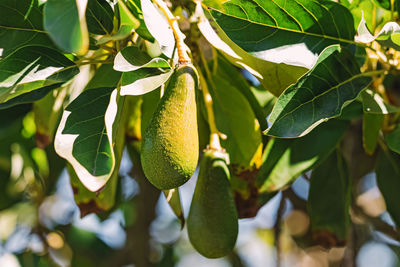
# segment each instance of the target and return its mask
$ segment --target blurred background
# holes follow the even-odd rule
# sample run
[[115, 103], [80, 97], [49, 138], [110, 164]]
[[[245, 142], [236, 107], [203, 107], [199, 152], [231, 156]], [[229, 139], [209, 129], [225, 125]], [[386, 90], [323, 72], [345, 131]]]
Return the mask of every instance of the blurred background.
[[[238, 241], [234, 253], [225, 258], [213, 260], [204, 258], [193, 249], [187, 237], [186, 227], [181, 228], [180, 222], [174, 215], [163, 194], [156, 190], [141, 177], [131, 177], [134, 167], [125, 152], [121, 165], [116, 204], [112, 210], [98, 215], [92, 213], [82, 217], [83, 213], [93, 211], [93, 206], [88, 205], [79, 207], [75, 203], [69, 175], [65, 169], [61, 169], [58, 178], [47, 194], [40, 193], [44, 186], [45, 181], [36, 178], [51, 173], [50, 169], [55, 167], [57, 158], [48, 146], [45, 151], [37, 148], [29, 149], [29, 140], [33, 138], [34, 132], [32, 118], [29, 112], [21, 116], [20, 125], [16, 129], [21, 134], [16, 142], [10, 142], [10, 137], [4, 137], [5, 131], [0, 132], [4, 144], [11, 144], [11, 174], [1, 172], [0, 215], [0, 267], [35, 266], [153, 266], [206, 267], [245, 266], [251, 267], [272, 266], [282, 267], [286, 266], [317, 267], [340, 266], [385, 267], [400, 266], [398, 259], [399, 249], [399, 238], [393, 228], [394, 224], [387, 213], [384, 201], [376, 185], [375, 174], [368, 174], [355, 185], [357, 209], [352, 208], [351, 217], [352, 221], [349, 242], [343, 246], [326, 249], [320, 246], [313, 246], [310, 237], [309, 218], [306, 212], [306, 201], [308, 196], [309, 184], [307, 176], [301, 177], [289, 188], [277, 194], [260, 209], [254, 218], [240, 220]], [[185, 216], [187, 216], [196, 181], [196, 172], [194, 177], [180, 189]], [[6, 164], [3, 156], [0, 163]]]

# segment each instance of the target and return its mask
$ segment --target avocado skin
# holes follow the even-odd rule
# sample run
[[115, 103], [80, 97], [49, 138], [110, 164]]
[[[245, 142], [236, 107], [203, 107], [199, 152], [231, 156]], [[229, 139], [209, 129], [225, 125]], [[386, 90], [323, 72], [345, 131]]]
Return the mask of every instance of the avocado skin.
[[229, 180], [230, 178], [229, 170], [224, 159], [215, 152], [211, 151], [206, 151], [203, 155], [200, 165], [200, 169], [198, 178], [187, 221], [187, 226], [189, 238], [193, 246], [199, 253], [208, 258], [217, 258], [225, 256], [231, 252], [235, 245], [238, 233], [238, 217]]
[[198, 80], [197, 73], [192, 65], [184, 65], [178, 67], [173, 74], [163, 96], [160, 101], [146, 130], [143, 139], [141, 150], [141, 161], [146, 178], [156, 187], [161, 190], [165, 190], [178, 187], [188, 181], [195, 171], [198, 162], [199, 148], [195, 95], [195, 91], [198, 87]]

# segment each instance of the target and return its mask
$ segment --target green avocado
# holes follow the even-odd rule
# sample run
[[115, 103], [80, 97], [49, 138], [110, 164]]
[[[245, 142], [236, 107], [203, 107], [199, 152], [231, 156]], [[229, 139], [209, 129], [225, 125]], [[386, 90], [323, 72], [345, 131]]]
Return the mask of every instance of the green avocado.
[[231, 252], [235, 245], [238, 233], [238, 216], [229, 180], [230, 176], [228, 167], [222, 153], [209, 150], [204, 153], [201, 161], [199, 174], [187, 221], [187, 228], [190, 241], [195, 249], [204, 256], [210, 258], [217, 258], [225, 256]]
[[198, 77], [195, 68], [191, 65], [178, 66], [174, 72], [162, 98], [161, 99], [144, 134], [141, 150], [141, 161], [146, 178], [156, 187], [162, 190], [166, 190], [178, 187], [188, 181], [195, 171], [198, 162], [199, 148], [195, 95], [195, 91], [198, 87]]

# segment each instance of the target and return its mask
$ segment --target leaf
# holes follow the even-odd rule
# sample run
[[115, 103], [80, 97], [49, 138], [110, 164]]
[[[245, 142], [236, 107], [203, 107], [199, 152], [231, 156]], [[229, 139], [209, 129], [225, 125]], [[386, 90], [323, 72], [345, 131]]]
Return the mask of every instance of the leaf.
[[138, 19], [132, 15], [131, 11], [128, 8], [125, 4], [123, 0], [118, 0], [118, 5], [120, 17], [120, 22], [121, 26], [129, 26], [132, 31], [132, 29], [136, 29], [139, 27], [140, 23]]
[[[297, 79], [307, 71], [306, 67], [293, 66], [280, 61], [278, 63], [264, 60], [253, 56], [246, 52], [227, 37], [220, 27], [215, 22], [211, 24], [206, 17], [201, 6], [200, 1], [196, 8], [196, 15], [199, 21], [198, 24], [199, 30], [209, 43], [221, 52], [227, 59], [238, 67], [246, 69], [258, 79], [264, 87], [276, 96], [278, 96], [290, 85], [296, 82]], [[314, 61], [307, 67], [311, 68]], [[283, 58], [278, 56], [277, 56], [277, 58]], [[305, 58], [309, 58], [306, 55]]]
[[116, 55], [114, 62], [114, 70], [125, 72], [122, 74], [121, 87], [121, 95], [139, 95], [147, 93], [157, 88], [166, 82], [172, 73], [170, 66], [167, 61], [161, 58], [152, 58], [145, 53], [141, 51], [136, 47], [132, 46], [125, 48]]
[[183, 229], [185, 222], [185, 220], [183, 212], [182, 205], [178, 188], [175, 189], [168, 190], [164, 190], [163, 192], [165, 197], [169, 205], [174, 213], [180, 221], [181, 223], [181, 229]]
[[39, 100], [45, 97], [50, 92], [59, 86], [59, 84], [53, 84], [55, 85], [46, 86], [35, 90], [30, 92], [24, 93], [11, 99], [10, 100], [0, 104], [0, 109], [7, 109], [13, 106], [23, 104], [31, 103]]
[[113, 68], [113, 64], [109, 63], [111, 64], [104, 64], [99, 67], [92, 78], [88, 83], [85, 88], [85, 89], [89, 89], [101, 87], [115, 87], [118, 83], [120, 80], [121, 76], [121, 72], [115, 71]]
[[265, 60], [275, 62], [274, 59], [280, 60], [276, 53], [286, 58], [292, 59], [306, 55], [312, 57], [316, 54], [318, 54], [325, 48], [330, 45], [339, 43], [345, 45], [354, 43], [353, 39], [355, 34], [353, 26], [353, 17], [347, 8], [333, 1], [323, 0], [319, 1], [297, 0], [278, 1], [266, 0], [232, 0], [223, 3], [223, 9], [219, 10], [211, 8], [211, 14], [230, 39], [246, 51], [256, 56]]
[[389, 151], [381, 151], [378, 157], [376, 168], [377, 182], [379, 188], [382, 194], [387, 206], [387, 210], [398, 227], [400, 224], [400, 210], [398, 207], [399, 199], [398, 188], [400, 188], [400, 155]]
[[43, 29], [42, 20], [42, 8], [37, 5], [36, 1], [28, 0], [0, 0], [0, 56], [5, 57], [21, 47], [28, 45], [38, 45], [50, 47], [55, 47]]
[[125, 72], [133, 71], [142, 68], [162, 68], [169, 69], [171, 68], [169, 64], [165, 59], [161, 58], [152, 58], [147, 54], [143, 52], [137, 47], [133, 46], [129, 46], [120, 51], [116, 56], [114, 60], [114, 69], [118, 71]]
[[161, 51], [169, 58], [172, 57], [175, 46], [175, 39], [172, 30], [169, 25], [166, 19], [151, 2], [150, 0], [141, 0], [141, 7], [143, 15], [143, 19], [147, 28], [149, 32], [156, 40], [160, 46]]
[[101, 188], [101, 192], [92, 192], [87, 189], [81, 181], [83, 181], [76, 174], [74, 168], [69, 164], [66, 166], [71, 177], [71, 184], [73, 188], [75, 202], [76, 202], [81, 212], [81, 217], [82, 217], [90, 213], [98, 213], [109, 210], [115, 205], [115, 201], [119, 175], [119, 170], [125, 143], [125, 133], [128, 110], [129, 106], [125, 104], [126, 99], [123, 98], [118, 99], [118, 110], [113, 127], [113, 136], [116, 136], [113, 140], [113, 146], [115, 158], [115, 166], [111, 173], [108, 181], [104, 188]]
[[139, 69], [135, 71], [128, 72], [124, 72], [122, 75], [121, 86], [121, 90], [120, 95], [140, 95], [145, 94], [152, 91], [156, 89], [166, 82], [169, 78], [172, 75], [173, 71], [163, 72], [156, 69], [142, 68], [144, 69]]
[[47, 96], [33, 104], [33, 110], [36, 129], [35, 137], [36, 141], [38, 147], [43, 148], [49, 145], [53, 140], [56, 128], [57, 128], [63, 106], [64, 101], [67, 96], [67, 88], [59, 88], [58, 90], [54, 90], [53, 93], [47, 95]]
[[89, 36], [86, 23], [85, 12], [88, 0], [48, 0], [44, 7], [44, 27], [54, 42], [62, 49], [69, 52], [75, 53], [79, 55], [83, 55], [87, 53], [89, 46]]
[[[3, 103], [20, 96], [19, 103], [28, 102], [25, 100], [38, 100], [37, 95], [33, 94], [28, 96], [24, 94], [35, 90], [53, 85], [57, 86], [69, 80], [80, 71], [73, 62], [55, 50], [46, 47], [36, 46], [26, 46], [17, 50], [0, 61], [0, 102]], [[51, 87], [43, 90], [53, 89], [55, 87]]]
[[381, 96], [373, 90], [369, 89], [365, 89], [367, 90], [362, 91], [360, 95], [362, 100], [364, 113], [379, 114], [384, 114], [395, 113], [400, 112], [400, 108], [389, 104], [386, 104]]
[[281, 139], [277, 138], [271, 139], [266, 148], [263, 156], [262, 163], [256, 182], [258, 188], [260, 193], [280, 190], [299, 176], [312, 168], [324, 159], [331, 153], [343, 136], [349, 125], [349, 121], [334, 119], [320, 125], [313, 130], [306, 136], [294, 139]]
[[88, 0], [86, 11], [86, 19], [89, 32], [101, 35], [106, 34], [110, 34], [113, 29], [113, 22], [114, 14], [113, 10], [108, 2], [104, 0]]
[[70, 179], [71, 186], [74, 193], [74, 198], [75, 202], [79, 208], [81, 218], [91, 213], [100, 213], [109, 210], [114, 206], [117, 187], [118, 173], [114, 171], [114, 175], [110, 179], [105, 188], [98, 192], [92, 192], [87, 189], [80, 181], [74, 170], [70, 164], [68, 164], [67, 168]]
[[118, 32], [113, 35], [109, 36], [104, 36], [102, 37], [96, 42], [98, 46], [99, 45], [104, 44], [111, 41], [116, 41], [125, 39], [130, 35], [132, 31], [132, 27], [127, 25], [123, 25], [119, 28]]
[[315, 66], [294, 85], [290, 86], [278, 99], [270, 116], [269, 120], [272, 125], [266, 132], [268, 135], [280, 137], [297, 137], [305, 135], [316, 126], [322, 122], [334, 117], [339, 116], [343, 107], [350, 102], [355, 99], [362, 90], [369, 85], [372, 80], [369, 73], [361, 73], [353, 55], [346, 49], [336, 44], [325, 49], [321, 54]]
[[139, 0], [131, 0], [133, 1], [128, 1], [126, 4], [128, 8], [133, 15], [134, 17], [138, 19], [140, 23], [139, 27], [135, 30], [138, 34], [140, 36], [146, 40], [153, 42], [155, 41], [154, 37], [151, 35], [147, 28], [143, 18], [143, 13], [141, 9], [141, 1]]
[[380, 131], [384, 117], [382, 114], [373, 114], [365, 113], [363, 117], [363, 146], [365, 150], [365, 151], [368, 155], [372, 155], [374, 152], [376, 148], [379, 136]]
[[340, 246], [344, 244], [348, 234], [350, 222], [349, 207], [351, 199], [351, 191], [349, 175], [346, 165], [343, 158], [338, 152], [334, 151], [329, 157], [313, 170], [311, 177], [308, 201], [307, 206], [309, 212], [313, 237], [318, 243], [326, 247]]
[[400, 51], [400, 26], [395, 22], [390, 22], [386, 23], [379, 33], [374, 36], [372, 35], [367, 27], [364, 17], [363, 16], [358, 27], [358, 35], [355, 40], [362, 43], [369, 43], [375, 40], [375, 41], [379, 42], [382, 46], [390, 47]]
[[237, 87], [237, 85], [234, 80], [227, 80], [222, 77], [222, 70], [220, 67], [216, 74], [211, 77], [212, 82], [209, 86], [211, 95], [213, 100], [213, 109], [215, 114], [215, 118], [217, 129], [227, 136], [227, 139], [221, 141], [222, 146], [226, 149], [229, 154], [231, 164], [236, 164], [248, 167], [253, 165], [255, 155], [260, 152], [261, 138], [261, 133], [252, 108], [247, 100]]
[[391, 150], [399, 154], [400, 154], [400, 128], [398, 124], [395, 129], [391, 132], [386, 135], [385, 138], [387, 144], [390, 149]]
[[114, 123], [117, 119], [118, 110], [117, 101], [117, 90], [112, 87], [102, 87], [93, 89], [86, 90], [67, 106], [62, 116], [55, 140], [55, 146], [57, 154], [66, 159], [73, 167], [78, 177], [87, 189], [93, 192], [100, 190], [110, 178], [116, 165], [115, 152], [113, 146], [114, 141], [116, 137], [114, 128], [119, 124]]

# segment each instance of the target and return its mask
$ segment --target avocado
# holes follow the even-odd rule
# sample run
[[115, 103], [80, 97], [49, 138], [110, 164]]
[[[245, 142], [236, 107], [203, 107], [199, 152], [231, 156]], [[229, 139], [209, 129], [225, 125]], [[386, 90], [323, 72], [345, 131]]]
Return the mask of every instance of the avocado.
[[198, 87], [198, 77], [195, 69], [191, 64], [178, 66], [175, 70], [172, 76], [144, 134], [141, 150], [141, 161], [146, 178], [156, 187], [161, 190], [166, 190], [178, 187], [188, 181], [195, 171], [198, 162], [199, 150], [197, 120], [195, 96], [195, 91]]
[[210, 258], [217, 258], [222, 257], [230, 253], [233, 249], [235, 245], [238, 233], [238, 217], [232, 191], [230, 185], [230, 174], [225, 160], [224, 153], [215, 151], [207, 150], [203, 155], [200, 165], [200, 170], [187, 221], [187, 228], [190, 241], [195, 249], [204, 256]]

